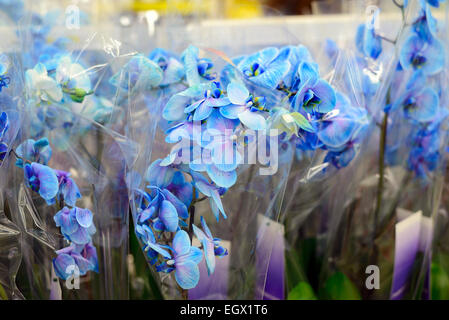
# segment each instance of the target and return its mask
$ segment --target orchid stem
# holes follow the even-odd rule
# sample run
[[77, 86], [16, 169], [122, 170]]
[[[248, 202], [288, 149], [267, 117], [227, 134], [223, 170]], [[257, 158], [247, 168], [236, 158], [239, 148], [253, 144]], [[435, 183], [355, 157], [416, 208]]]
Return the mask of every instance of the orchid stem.
[[405, 6], [400, 4], [396, 1], [398, 0], [393, 0], [393, 2], [396, 6], [402, 10], [403, 10], [404, 7]]
[[193, 227], [195, 216], [195, 207], [193, 204], [191, 207], [190, 205], [189, 212], [190, 217], [189, 222], [189, 229], [188, 233], [190, 238], [190, 240], [192, 240], [193, 234]]
[[202, 197], [198, 199], [197, 199], [195, 203], [198, 203], [203, 201], [209, 198], [210, 197], [205, 196], [203, 197]]
[[192, 241], [193, 235], [193, 227], [195, 216], [195, 205], [197, 201], [196, 196], [196, 189], [197, 188], [193, 187], [193, 196], [191, 204], [189, 207], [189, 226], [188, 233], [191, 241]]
[[390, 42], [388, 43], [396, 44], [397, 40], [397, 39], [394, 40], [386, 37], [382, 35], [379, 35], [379, 37], [385, 41]]
[[32, 162], [19, 156], [14, 149], [11, 149], [10, 152], [11, 153], [18, 159], [22, 160], [23, 163], [31, 164]]
[[188, 300], [188, 290], [182, 289], [181, 290], [182, 299], [184, 300]]
[[373, 243], [377, 232], [377, 228], [379, 217], [380, 212], [382, 204], [384, 187], [385, 163], [385, 154], [387, 135], [388, 115], [388, 111], [385, 111], [381, 128], [380, 144], [379, 153], [379, 176], [377, 190], [376, 207], [374, 213]]

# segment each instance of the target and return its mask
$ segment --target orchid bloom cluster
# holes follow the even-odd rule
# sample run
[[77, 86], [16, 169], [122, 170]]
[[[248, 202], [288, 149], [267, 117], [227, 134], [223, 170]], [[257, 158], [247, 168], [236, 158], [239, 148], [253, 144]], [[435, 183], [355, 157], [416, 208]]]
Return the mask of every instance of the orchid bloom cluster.
[[[220, 73], [214, 72], [212, 60], [200, 56], [200, 50], [193, 46], [188, 47], [179, 57], [162, 49], [156, 49], [147, 56], [136, 55], [109, 81], [114, 85], [131, 93], [142, 90], [160, 92], [168, 97], [162, 111], [162, 117], [168, 124], [165, 142], [174, 145], [167, 157], [154, 161], [148, 168], [144, 177], [146, 186], [145, 190], [133, 188], [133, 199], [137, 208], [135, 232], [144, 246], [149, 261], [159, 272], [174, 273], [176, 281], [182, 289], [190, 289], [196, 286], [199, 280], [199, 263], [204, 255], [208, 272], [212, 274], [215, 269], [215, 256], [221, 257], [227, 254], [227, 250], [220, 245], [220, 239], [213, 237], [204, 217], [200, 217], [201, 227], [196, 226], [194, 220], [195, 204], [204, 200], [209, 200], [211, 210], [218, 222], [221, 217], [228, 218], [220, 198], [237, 182], [239, 166], [244, 162], [243, 148], [255, 140], [255, 135], [274, 136], [282, 142], [293, 143], [298, 150], [306, 152], [319, 149], [326, 150], [325, 162], [333, 168], [346, 167], [355, 156], [366, 125], [366, 112], [353, 106], [344, 94], [336, 91], [330, 84], [319, 76], [318, 67], [306, 47], [300, 45], [280, 48], [269, 47], [253, 54], [232, 59], [224, 58], [228, 63]], [[200, 247], [194, 247], [191, 242], [193, 233], [199, 241]]]
[[52, 151], [48, 139], [43, 138], [37, 141], [29, 139], [21, 143], [15, 152], [17, 158], [16, 165], [24, 169], [25, 184], [32, 190], [40, 195], [40, 197], [46, 201], [47, 205], [56, 205], [60, 209], [54, 217], [55, 225], [60, 228], [65, 240], [69, 242], [69, 246], [60, 250], [56, 251], [58, 257], [53, 260], [55, 272], [61, 279], [66, 279], [73, 273], [73, 269], [67, 269], [77, 265], [80, 275], [84, 275], [91, 270], [98, 272], [98, 263], [96, 250], [92, 243], [92, 236], [96, 230], [93, 221], [93, 215], [90, 210], [76, 207], [76, 202], [81, 198], [81, 194], [75, 182], [71, 177], [70, 173], [63, 171], [50, 168], [46, 165], [50, 159]]
[[[399, 59], [387, 97], [385, 112], [390, 115], [387, 131], [392, 133], [388, 135], [386, 154], [388, 164], [393, 165], [401, 161], [399, 154], [399, 148], [404, 145], [411, 146], [408, 156], [407, 165], [408, 169], [424, 181], [429, 177], [429, 173], [435, 170], [440, 159], [440, 148], [442, 131], [441, 126], [448, 115], [447, 110], [440, 105], [441, 91], [441, 85], [438, 78], [444, 68], [446, 53], [443, 44], [437, 39], [438, 22], [432, 15], [431, 8], [439, 6], [440, 1], [429, 1], [419, 0], [419, 13], [411, 25], [407, 26], [401, 39], [394, 41], [398, 47]], [[366, 57], [377, 59], [382, 51], [382, 38], [372, 27], [369, 31], [365, 26], [360, 26], [357, 40], [357, 47]], [[400, 133], [403, 128], [403, 118], [409, 122], [409, 132], [405, 138]], [[401, 9], [406, 11], [409, 1], [405, 1]], [[402, 112], [402, 116], [393, 117], [398, 112]]]
[[[98, 263], [96, 250], [92, 243], [92, 236], [95, 232], [95, 227], [93, 223], [93, 216], [91, 210], [76, 207], [76, 201], [82, 197], [77, 185], [68, 172], [53, 169], [47, 166], [52, 154], [51, 148], [47, 138], [42, 138], [38, 140], [29, 139], [22, 142], [15, 150], [11, 149], [16, 158], [16, 166], [23, 169], [25, 185], [38, 194], [49, 205], [57, 205], [60, 210], [54, 217], [57, 226], [61, 228], [61, 232], [70, 245], [56, 252], [57, 256], [53, 261], [55, 272], [60, 278], [65, 279], [73, 273], [73, 269], [69, 270], [69, 267], [77, 267], [80, 275], [84, 275], [91, 270], [98, 272]], [[4, 138], [9, 126], [8, 113], [2, 112], [0, 116], [0, 158], [2, 162], [8, 153], [9, 147]], [[4, 70], [3, 79], [7, 79], [6, 73], [7, 57], [2, 65]], [[42, 89], [51, 87], [43, 85]]]
[[[65, 279], [73, 273], [73, 269], [69, 270], [66, 268], [77, 266], [79, 270], [80, 275], [84, 275], [91, 270], [98, 272], [98, 266], [96, 250], [92, 243], [92, 236], [95, 232], [95, 227], [93, 223], [93, 216], [91, 210], [76, 207], [76, 202], [82, 196], [74, 180], [70, 177], [70, 173], [50, 168], [47, 164], [50, 159], [52, 151], [49, 142], [45, 137], [37, 141], [29, 139], [20, 144], [16, 150], [12, 150], [16, 157], [16, 166], [23, 168], [25, 185], [38, 194], [49, 205], [57, 205], [62, 209], [55, 215], [54, 220], [65, 238], [71, 244], [67, 247], [57, 251], [57, 257], [53, 261], [55, 272], [60, 278]], [[0, 116], [0, 134], [1, 158], [3, 162], [9, 147], [2, 139], [9, 127], [9, 122], [7, 113], [3, 112]]]
[[15, 152], [17, 158], [16, 165], [24, 170], [25, 183], [30, 189], [39, 194], [41, 198], [45, 200], [48, 205], [56, 205], [60, 209], [54, 217], [55, 225], [60, 228], [65, 240], [69, 242], [69, 246], [60, 250], [56, 251], [58, 257], [53, 260], [55, 272], [61, 279], [66, 279], [73, 273], [73, 269], [69, 270], [69, 267], [77, 266], [80, 275], [84, 275], [91, 270], [98, 272], [98, 264], [96, 250], [92, 243], [92, 236], [96, 230], [93, 221], [93, 215], [90, 210], [76, 207], [77, 200], [81, 198], [81, 194], [75, 182], [71, 177], [70, 173], [63, 171], [50, 168], [46, 165], [50, 159], [52, 151], [48, 139], [44, 138], [37, 141], [29, 139], [21, 143]]

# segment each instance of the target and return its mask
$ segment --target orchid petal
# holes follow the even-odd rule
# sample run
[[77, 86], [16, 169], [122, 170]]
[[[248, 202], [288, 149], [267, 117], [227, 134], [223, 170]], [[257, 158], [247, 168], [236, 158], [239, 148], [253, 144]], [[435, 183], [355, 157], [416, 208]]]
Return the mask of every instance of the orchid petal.
[[218, 186], [226, 188], [229, 188], [235, 184], [237, 179], [237, 175], [236, 171], [233, 171], [227, 172], [219, 170], [215, 165], [210, 165], [208, 166], [207, 167], [207, 172], [209, 176]]
[[264, 117], [259, 114], [255, 112], [251, 112], [250, 110], [246, 110], [246, 111], [239, 114], [238, 117], [241, 122], [250, 129], [255, 130], [265, 130], [266, 128], [266, 121]]
[[230, 101], [232, 103], [236, 105], [245, 105], [247, 100], [249, 96], [249, 92], [247, 88], [242, 84], [237, 82], [231, 82], [227, 87], [227, 94]]
[[177, 282], [182, 288], [187, 290], [194, 288], [198, 284], [200, 275], [198, 265], [191, 261], [185, 261], [182, 265], [176, 266], [175, 273], [175, 278]]
[[184, 230], [180, 230], [176, 232], [176, 233], [172, 243], [174, 251], [176, 252], [176, 256], [180, 255], [184, 255], [190, 252], [191, 246], [191, 244], [189, 236]]
[[162, 203], [161, 209], [159, 215], [159, 217], [164, 224], [168, 232], [174, 232], [177, 230], [178, 226], [178, 216], [177, 211], [174, 205], [170, 202], [166, 200], [165, 199]]
[[93, 216], [91, 211], [87, 209], [75, 208], [76, 215], [76, 219], [80, 226], [84, 227], [85, 228], [89, 228], [93, 221]]
[[60, 254], [53, 260], [53, 264], [56, 275], [60, 278], [64, 280], [65, 280], [70, 276], [73, 274], [67, 272], [72, 268], [73, 268], [73, 272], [76, 265], [74, 258], [70, 255], [66, 254]]

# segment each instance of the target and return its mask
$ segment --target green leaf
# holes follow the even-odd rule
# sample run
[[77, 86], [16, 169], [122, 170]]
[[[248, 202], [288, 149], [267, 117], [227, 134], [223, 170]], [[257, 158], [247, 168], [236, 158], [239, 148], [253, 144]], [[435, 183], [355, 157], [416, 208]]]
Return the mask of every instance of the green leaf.
[[315, 129], [310, 123], [301, 113], [297, 112], [294, 112], [290, 114], [291, 116], [295, 121], [298, 126], [304, 130], [314, 133], [315, 131]]
[[299, 282], [297, 286], [290, 291], [288, 295], [288, 300], [317, 300], [317, 298], [311, 286], [306, 282]]
[[341, 272], [336, 272], [326, 281], [324, 289], [324, 298], [331, 300], [360, 300], [361, 298], [360, 294], [357, 289], [355, 285], [351, 282], [347, 276]]
[[432, 300], [449, 300], [449, 277], [446, 271], [437, 263], [432, 263], [431, 270], [431, 291], [432, 289], [431, 296]]
[[1, 284], [0, 285], [0, 300], [8, 300], [8, 295], [7, 295], [5, 290]]

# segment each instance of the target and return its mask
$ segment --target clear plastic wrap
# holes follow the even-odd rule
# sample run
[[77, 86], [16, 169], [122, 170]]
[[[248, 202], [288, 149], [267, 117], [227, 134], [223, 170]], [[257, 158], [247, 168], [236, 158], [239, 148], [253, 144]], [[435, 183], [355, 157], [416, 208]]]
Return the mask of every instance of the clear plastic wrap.
[[[398, 8], [399, 15], [403, 11], [403, 25], [389, 31], [395, 30], [396, 35], [384, 35], [382, 26], [374, 33], [382, 43], [381, 53], [365, 52], [367, 61], [380, 71], [378, 88], [370, 98], [365, 94], [367, 107], [374, 121], [367, 143], [363, 145], [361, 160], [351, 173], [342, 178], [341, 182], [350, 181], [349, 189], [343, 193], [335, 187], [324, 204], [325, 210], [343, 209], [340, 214], [332, 216], [329, 222], [330, 230], [326, 238], [327, 246], [323, 261], [328, 261], [321, 272], [320, 287], [325, 289], [333, 273], [343, 273], [352, 283], [358, 293], [355, 297], [367, 299], [422, 299], [429, 299], [430, 258], [431, 254], [429, 240], [433, 233], [431, 225], [438, 205], [442, 184], [438, 182], [443, 162], [445, 139], [444, 131], [447, 108], [444, 90], [444, 74], [442, 65], [422, 76], [417, 67], [408, 65], [405, 53], [411, 42], [418, 43], [417, 36], [437, 45], [444, 37], [440, 34], [426, 34], [425, 25], [421, 30], [419, 23], [424, 19], [431, 19], [429, 5], [416, 1], [409, 1], [407, 8]], [[381, 275], [377, 291], [370, 288], [365, 283], [370, 265], [379, 268]], [[420, 98], [414, 98], [423, 92], [437, 101], [420, 103]], [[434, 108], [430, 116], [425, 114], [429, 108]], [[376, 42], [371, 42], [372, 48], [376, 49]], [[363, 72], [371, 68], [365, 65]], [[439, 54], [447, 55], [439, 50]], [[422, 86], [418, 84], [420, 78]]]
[[0, 91], [1, 113], [5, 112], [11, 120], [10, 128], [2, 136], [1, 141], [2, 149], [0, 157], [0, 176], [2, 177], [0, 187], [0, 294], [0, 300], [10, 300], [25, 299], [16, 284], [16, 279], [20, 264], [22, 260], [22, 233], [19, 227], [14, 223], [10, 205], [6, 199], [9, 192], [9, 188], [10, 182], [8, 169], [10, 160], [7, 156], [9, 149], [7, 146], [11, 145], [16, 139], [21, 126], [20, 99], [15, 99], [11, 98], [19, 95], [22, 89], [22, 85], [20, 81], [11, 81], [20, 77], [20, 68], [14, 52], [7, 52], [3, 51], [0, 55], [2, 69], [2, 73], [0, 77], [2, 82], [2, 88]]
[[[79, 25], [69, 24], [66, 13], [55, 6], [43, 16], [36, 12], [25, 11], [18, 33], [23, 51], [16, 55], [22, 69], [9, 79], [21, 88], [11, 97], [20, 102], [17, 109], [22, 118], [18, 138], [8, 144], [11, 150], [8, 154], [8, 188], [5, 195], [11, 218], [22, 234], [21, 250], [23, 257], [20, 273], [20, 286], [26, 298], [55, 299], [129, 299], [127, 257], [128, 253], [129, 203], [126, 175], [136, 160], [139, 146], [121, 134], [126, 132], [127, 104], [123, 103], [121, 90], [110, 81], [110, 77], [135, 53], [122, 48], [119, 41], [93, 30], [85, 13], [79, 12]], [[39, 185], [39, 177], [45, 174], [48, 185]], [[54, 195], [52, 181], [57, 178], [59, 186]], [[16, 125], [18, 120], [8, 114], [9, 123]], [[82, 35], [82, 39], [76, 38], [75, 34]]]

